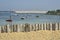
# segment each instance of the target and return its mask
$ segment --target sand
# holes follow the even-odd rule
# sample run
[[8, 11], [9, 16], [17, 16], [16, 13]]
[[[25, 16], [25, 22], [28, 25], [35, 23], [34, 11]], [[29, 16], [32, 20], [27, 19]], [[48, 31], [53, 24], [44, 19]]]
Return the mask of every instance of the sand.
[[19, 32], [7, 33], [0, 33], [0, 40], [60, 40], [60, 31], [47, 31], [49, 30], [45, 31], [41, 30], [42, 31], [38, 31], [26, 32]]

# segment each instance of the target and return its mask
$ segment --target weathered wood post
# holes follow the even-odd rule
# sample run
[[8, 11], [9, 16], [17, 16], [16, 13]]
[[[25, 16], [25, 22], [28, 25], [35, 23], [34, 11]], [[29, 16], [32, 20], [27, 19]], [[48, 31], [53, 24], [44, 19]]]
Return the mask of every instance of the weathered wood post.
[[26, 24], [22, 24], [22, 32], [26, 31], [25, 30], [25, 27], [24, 29], [25, 25]]
[[12, 33], [13, 31], [13, 25], [9, 26], [12, 28], [10, 29]]
[[6, 26], [5, 24], [4, 29], [6, 33], [8, 32], [7, 29], [7, 25]]
[[39, 24], [36, 24], [36, 31], [39, 30]]
[[43, 30], [43, 22], [41, 25], [41, 30]]
[[52, 23], [52, 30], [56, 30], [56, 24], [54, 23]]
[[54, 30], [58, 30], [58, 23], [55, 23], [55, 27], [56, 29]]
[[45, 27], [43, 23], [43, 30], [45, 30]]
[[40, 31], [40, 25], [39, 23], [39, 28], [38, 28]]
[[14, 32], [14, 24], [12, 27], [12, 31]]
[[7, 26], [2, 26], [2, 28], [3, 32], [7, 32]]
[[37, 24], [34, 24], [33, 28], [35, 32], [36, 30], [37, 32]]
[[30, 27], [28, 23], [26, 23], [24, 29], [25, 32], [29, 32], [30, 31]]
[[13, 32], [15, 32], [16, 28], [14, 27], [17, 25], [14, 24], [13, 28]]
[[0, 34], [1, 32], [1, 25], [0, 27]]
[[3, 31], [3, 27], [1, 25], [1, 34]]
[[4, 33], [5, 31], [4, 30], [4, 26], [1, 27], [1, 32]]
[[60, 29], [60, 22], [59, 24], [59, 31]]
[[59, 29], [59, 22], [58, 24], [58, 31]]
[[50, 29], [52, 32], [52, 23], [50, 23]]
[[30, 31], [32, 31], [32, 25], [30, 23]]
[[36, 26], [35, 25], [37, 24], [32, 24], [32, 31], [36, 31]]
[[22, 29], [22, 24], [19, 24], [20, 28], [20, 32], [22, 32], [23, 28]]
[[38, 24], [39, 28], [38, 26], [38, 30], [40, 30], [40, 24]]
[[46, 29], [49, 30], [50, 30], [50, 26], [48, 22], [46, 25], [47, 25]]
[[46, 23], [44, 23], [44, 30], [46, 30]]
[[33, 24], [33, 31], [36, 31], [36, 24]]
[[42, 30], [42, 24], [40, 24], [40, 30]]
[[13, 32], [17, 32], [17, 25], [13, 25]]
[[18, 23], [17, 26], [17, 32], [20, 32], [20, 28]]
[[7, 29], [8, 34], [11, 30], [10, 29], [10, 25], [8, 23], [7, 28]]
[[31, 24], [31, 31], [33, 31], [33, 24]]

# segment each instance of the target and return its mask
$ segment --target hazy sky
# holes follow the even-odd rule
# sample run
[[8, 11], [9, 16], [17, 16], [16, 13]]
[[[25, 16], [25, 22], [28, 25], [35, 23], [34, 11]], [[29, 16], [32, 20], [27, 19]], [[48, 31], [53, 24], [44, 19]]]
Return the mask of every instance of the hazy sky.
[[0, 10], [49, 10], [60, 9], [60, 0], [0, 0]]

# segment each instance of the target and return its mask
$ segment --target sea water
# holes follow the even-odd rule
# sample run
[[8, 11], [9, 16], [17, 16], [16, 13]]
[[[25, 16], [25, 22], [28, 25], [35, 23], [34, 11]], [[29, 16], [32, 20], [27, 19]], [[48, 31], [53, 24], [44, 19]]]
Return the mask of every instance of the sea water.
[[[7, 22], [6, 20], [10, 19], [10, 15], [11, 17], [12, 22], [11, 23], [14, 24], [23, 24], [27, 23], [31, 24], [35, 24], [38, 23], [36, 24], [42, 23], [46, 23], [50, 22], [55, 23], [56, 22], [60, 22], [60, 16], [58, 15], [49, 15], [41, 13], [16, 13], [4, 12], [0, 12], [0, 25], [5, 25], [11, 22]], [[23, 18], [25, 19], [20, 19]], [[37, 18], [37, 16], [38, 16], [38, 17]]]

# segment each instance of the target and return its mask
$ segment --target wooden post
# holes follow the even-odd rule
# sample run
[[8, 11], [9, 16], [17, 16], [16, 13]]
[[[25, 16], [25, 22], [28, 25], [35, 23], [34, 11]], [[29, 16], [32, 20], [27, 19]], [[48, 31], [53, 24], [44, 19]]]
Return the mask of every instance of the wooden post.
[[25, 32], [30, 32], [30, 27], [28, 23], [26, 23], [24, 29]]
[[13, 25], [9, 26], [12, 28], [10, 29], [12, 33], [13, 31]]
[[38, 24], [38, 29], [36, 30], [40, 30], [40, 24]]
[[37, 27], [36, 26], [38, 25], [35, 24], [34, 28], [35, 26], [35, 31], [37, 31]]
[[19, 24], [20, 30], [21, 33], [22, 31], [22, 24]]
[[39, 26], [39, 24], [36, 24], [36, 32], [38, 30]]
[[40, 30], [42, 30], [42, 25], [40, 23]]
[[13, 28], [13, 32], [17, 32], [17, 29], [15, 28], [17, 28], [15, 24], [14, 24]]
[[30, 31], [32, 31], [32, 27], [30, 23]]
[[8, 34], [11, 30], [10, 29], [10, 25], [8, 23], [7, 28], [7, 29]]
[[42, 26], [42, 31], [43, 29], [43, 24], [41, 24]]
[[1, 25], [0, 27], [0, 34], [1, 32]]
[[40, 24], [38, 24], [38, 30], [40, 30]]
[[49, 30], [49, 23], [45, 24], [47, 25], [46, 29]]
[[58, 23], [55, 23], [55, 24], [56, 29], [54, 30], [58, 30]]
[[20, 28], [18, 23], [17, 26], [17, 32], [20, 32]]
[[44, 23], [44, 27], [46, 31], [46, 23]]
[[[34, 26], [35, 28], [34, 24], [31, 24], [31, 31], [34, 31]], [[36, 31], [36, 28], [35, 29]]]
[[58, 24], [58, 31], [59, 29], [59, 22]]
[[30, 30], [31, 32], [31, 25], [29, 23]]
[[59, 24], [59, 31], [60, 29], [60, 22]]
[[39, 25], [39, 31], [40, 29], [40, 23]]
[[37, 28], [35, 23], [33, 27], [34, 31], [37, 31]]
[[13, 27], [13, 32], [15, 32], [15, 23]]
[[6, 24], [4, 27], [6, 33], [9, 31], [6, 29], [8, 29]]
[[5, 31], [4, 26], [2, 26], [2, 31], [4, 34]]
[[50, 29], [52, 32], [52, 23], [50, 23]]
[[35, 29], [35, 24], [32, 24], [32, 31], [36, 30]]
[[31, 24], [31, 29], [33, 32], [33, 24]]
[[33, 31], [36, 31], [36, 24], [33, 24]]
[[13, 33], [14, 31], [14, 24], [12, 27]]
[[24, 29], [25, 25], [26, 24], [22, 24], [22, 32], [25, 32], [25, 27]]

